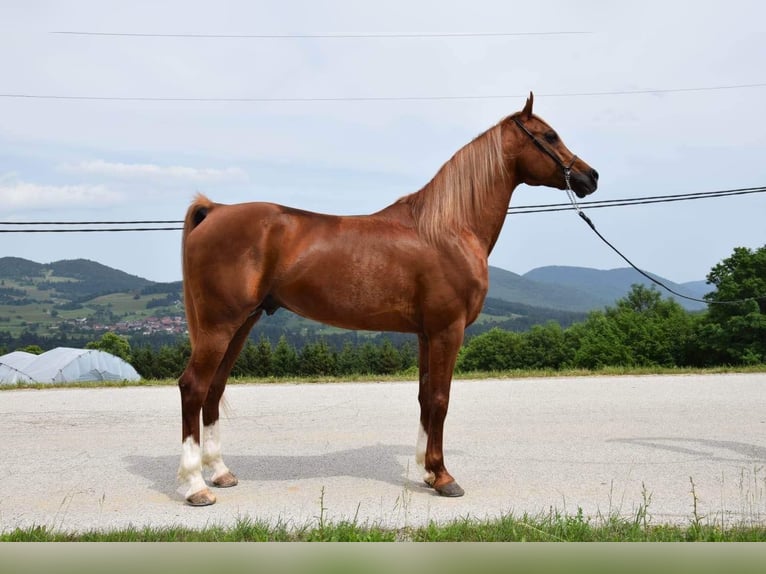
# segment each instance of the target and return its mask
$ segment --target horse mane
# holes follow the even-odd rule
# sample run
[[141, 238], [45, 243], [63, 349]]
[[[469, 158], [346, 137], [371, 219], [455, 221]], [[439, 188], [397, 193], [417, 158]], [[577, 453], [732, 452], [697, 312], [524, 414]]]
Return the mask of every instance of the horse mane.
[[445, 231], [456, 231], [467, 226], [479, 217], [483, 206], [500, 178], [504, 179], [507, 175], [503, 156], [501, 123], [500, 122], [475, 138], [459, 150], [442, 166], [429, 183], [417, 192], [401, 198], [397, 203], [406, 203], [410, 204], [420, 235], [431, 243], [436, 243], [445, 236]]

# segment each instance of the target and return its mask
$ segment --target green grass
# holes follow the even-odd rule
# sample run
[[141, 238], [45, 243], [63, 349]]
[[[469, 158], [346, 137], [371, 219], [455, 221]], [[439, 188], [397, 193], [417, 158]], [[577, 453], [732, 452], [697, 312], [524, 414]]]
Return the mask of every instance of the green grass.
[[212, 525], [199, 529], [176, 526], [159, 528], [151, 527], [132, 527], [111, 531], [63, 532], [40, 526], [14, 530], [0, 535], [0, 542], [288, 542], [583, 542], [766, 542], [766, 524], [744, 524], [725, 527], [720, 524], [702, 524], [695, 518], [685, 525], [646, 524], [640, 511], [632, 518], [613, 516], [595, 519], [585, 518], [581, 511], [572, 516], [551, 511], [546, 514], [537, 516], [508, 514], [498, 519], [481, 521], [461, 518], [445, 524], [431, 523], [425, 527], [395, 529], [363, 524], [352, 521], [329, 523], [320, 520], [318, 524], [290, 528], [284, 523], [270, 525], [265, 522], [247, 517], [239, 517], [232, 527]]

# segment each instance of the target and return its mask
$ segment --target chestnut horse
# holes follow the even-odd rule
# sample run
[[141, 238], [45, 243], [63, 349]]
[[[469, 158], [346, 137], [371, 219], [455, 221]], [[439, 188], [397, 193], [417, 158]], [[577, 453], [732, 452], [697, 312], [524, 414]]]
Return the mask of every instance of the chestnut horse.
[[379, 212], [365, 216], [336, 216], [313, 213], [269, 203], [217, 204], [199, 195], [187, 211], [183, 233], [183, 279], [185, 303], [192, 353], [179, 382], [182, 406], [182, 457], [179, 470], [180, 491], [191, 506], [212, 505], [216, 499], [202, 476], [203, 467], [209, 468], [213, 487], [234, 487], [238, 480], [223, 462], [219, 436], [219, 405], [230, 371], [250, 331], [264, 311], [269, 315], [281, 307], [308, 318], [342, 328], [417, 333], [419, 345], [419, 387], [420, 421], [415, 460], [424, 469], [424, 480], [442, 496], [462, 496], [463, 490], [445, 468], [442, 444], [453, 370], [466, 327], [479, 316], [488, 288], [488, 257], [501, 231], [513, 190], [521, 183], [572, 190], [581, 198], [596, 190], [598, 173], [572, 154], [550, 126], [532, 113], [533, 97], [531, 93], [523, 110], [504, 119], [459, 150], [420, 191], [404, 197]]

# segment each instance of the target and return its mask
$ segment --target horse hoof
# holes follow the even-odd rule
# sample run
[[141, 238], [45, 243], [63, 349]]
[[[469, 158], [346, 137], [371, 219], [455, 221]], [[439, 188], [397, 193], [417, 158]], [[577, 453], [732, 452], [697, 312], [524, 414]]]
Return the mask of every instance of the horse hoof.
[[196, 506], [194, 507], [213, 505], [216, 501], [216, 497], [208, 488], [202, 490], [191, 495], [186, 498], [186, 503], [191, 506]]
[[464, 495], [464, 490], [457, 484], [458, 483], [454, 481], [439, 487], [434, 487], [439, 494], [440, 495], [446, 497], [460, 497]]
[[214, 487], [222, 488], [226, 488], [235, 486], [238, 484], [238, 480], [234, 474], [230, 472], [226, 472], [226, 473], [217, 478], [214, 479], [212, 483]]

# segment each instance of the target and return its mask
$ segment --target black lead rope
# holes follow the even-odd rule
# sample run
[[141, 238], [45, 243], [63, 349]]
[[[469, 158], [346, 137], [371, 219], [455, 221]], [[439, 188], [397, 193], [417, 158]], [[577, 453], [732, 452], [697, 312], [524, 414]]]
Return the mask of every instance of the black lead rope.
[[636, 271], [652, 282], [678, 297], [688, 300], [708, 304], [722, 304], [729, 305], [738, 304], [750, 301], [763, 299], [766, 297], [751, 297], [733, 300], [721, 300], [721, 301], [701, 299], [682, 294], [668, 286], [661, 281], [652, 276], [638, 267], [600, 233], [590, 218], [580, 209], [575, 200], [571, 188], [568, 186], [566, 191], [573, 206], [577, 213], [587, 224], [598, 237], [620, 257], [632, 267]]
[[591, 220], [580, 208], [576, 201], [575, 195], [571, 187], [570, 181], [571, 171], [578, 156], [573, 156], [569, 164], [565, 164], [555, 152], [537, 138], [518, 118], [513, 117], [515, 124], [531, 139], [535, 146], [551, 158], [563, 171], [565, 182], [565, 190], [574, 209], [600, 239], [637, 272], [655, 284], [676, 296], [688, 300], [708, 304], [726, 304], [730, 305], [766, 299], [766, 296], [750, 297], [741, 299], [716, 301], [697, 298], [682, 294], [668, 286], [648, 273], [639, 268], [601, 234]]

